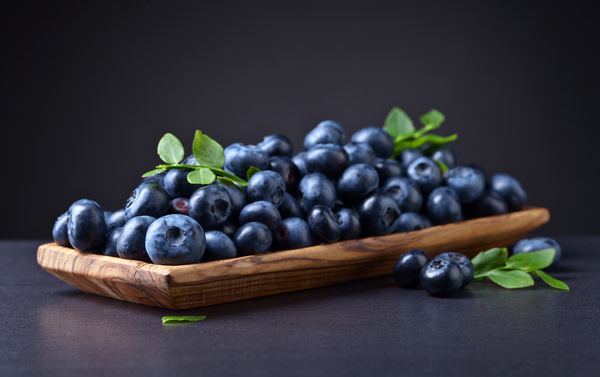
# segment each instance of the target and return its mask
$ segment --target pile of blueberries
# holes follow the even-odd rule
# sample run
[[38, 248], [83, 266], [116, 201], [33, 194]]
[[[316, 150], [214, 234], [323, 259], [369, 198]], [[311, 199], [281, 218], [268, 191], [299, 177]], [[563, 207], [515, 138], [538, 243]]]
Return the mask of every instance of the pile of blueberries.
[[[190, 184], [187, 179], [188, 169], [174, 169], [146, 178], [134, 189], [125, 206], [113, 212], [105, 211], [94, 201], [85, 199], [77, 201], [54, 223], [53, 238], [57, 244], [82, 251], [169, 265], [194, 263], [304, 247], [364, 237], [411, 231], [472, 218], [496, 215], [518, 210], [526, 203], [527, 195], [519, 182], [508, 174], [497, 174], [487, 177], [483, 169], [474, 165], [457, 166], [454, 152], [447, 146], [426, 145], [417, 149], [405, 149], [394, 156], [394, 140], [383, 128], [369, 127], [358, 130], [347, 143], [343, 128], [335, 121], [322, 121], [304, 137], [304, 151], [294, 154], [292, 143], [286, 136], [278, 134], [267, 136], [257, 145], [236, 143], [225, 148], [225, 170], [245, 179], [250, 168], [254, 167], [260, 170], [251, 176], [245, 189], [220, 180], [208, 185]], [[190, 165], [198, 164], [191, 155], [181, 163]]]

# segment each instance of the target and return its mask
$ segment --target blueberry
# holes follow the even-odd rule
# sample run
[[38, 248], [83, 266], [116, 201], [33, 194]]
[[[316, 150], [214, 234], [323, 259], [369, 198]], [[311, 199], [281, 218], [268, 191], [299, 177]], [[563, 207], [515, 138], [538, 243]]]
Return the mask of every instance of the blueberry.
[[239, 228], [239, 227], [236, 223], [229, 221], [227, 221], [217, 229], [217, 230], [222, 232], [228, 236], [228, 237], [232, 238]]
[[558, 242], [552, 238], [544, 237], [534, 237], [532, 238], [526, 238], [522, 239], [515, 244], [512, 251], [512, 254], [526, 253], [551, 248], [555, 249], [555, 256], [551, 264], [547, 269], [551, 269], [557, 266], [561, 259], [562, 255], [562, 251], [560, 246]]
[[508, 207], [505, 200], [498, 194], [492, 191], [484, 191], [482, 195], [472, 203], [463, 204], [463, 213], [466, 218], [474, 218], [500, 215], [508, 213]]
[[328, 207], [321, 205], [316, 205], [309, 210], [306, 217], [309, 228], [320, 240], [326, 243], [332, 243], [337, 242], [340, 238], [342, 233], [341, 222], [336, 214]]
[[351, 140], [355, 142], [362, 142], [369, 144], [377, 157], [388, 158], [392, 155], [394, 146], [394, 141], [390, 134], [382, 128], [372, 127], [365, 127], [353, 134]]
[[387, 194], [380, 191], [376, 191], [358, 204], [357, 211], [361, 221], [361, 227], [364, 235], [368, 236], [381, 235], [385, 235], [394, 232], [397, 227], [400, 215], [400, 210], [394, 198]]
[[202, 261], [202, 262], [235, 258], [237, 255], [237, 250], [231, 238], [221, 231], [213, 230], [205, 232], [206, 242], [206, 246]]
[[176, 214], [189, 215], [189, 198], [176, 198], [172, 200], [171, 200], [169, 205], [169, 209], [168, 213], [171, 214]]
[[257, 145], [259, 147], [266, 151], [270, 157], [275, 156], [284, 156], [291, 157], [293, 154], [293, 144], [290, 139], [286, 136], [281, 134], [275, 134], [264, 137], [263, 141]]
[[264, 253], [270, 251], [273, 240], [272, 234], [266, 225], [258, 222], [251, 222], [242, 225], [234, 235], [233, 240], [239, 256], [244, 256]]
[[446, 252], [438, 255], [433, 259], [440, 260], [446, 260], [457, 264], [460, 268], [463, 274], [463, 281], [461, 287], [462, 289], [467, 285], [473, 280], [474, 274], [474, 267], [470, 259], [464, 255], [460, 253], [452, 252]]
[[390, 178], [395, 177], [399, 177], [402, 175], [403, 171], [401, 164], [397, 161], [392, 159], [377, 158], [374, 164], [374, 167], [378, 174], [380, 179], [380, 183], [382, 184]]
[[333, 209], [337, 200], [337, 194], [334, 184], [321, 173], [312, 173], [303, 177], [298, 188], [298, 199], [304, 211], [308, 212], [313, 206], [321, 204]]
[[282, 220], [279, 227], [276, 232], [273, 233], [274, 239], [274, 244], [277, 250], [288, 250], [308, 247], [312, 245], [312, 235], [308, 224], [302, 218], [294, 217], [290, 217]]
[[471, 203], [480, 197], [483, 193], [485, 186], [485, 182], [484, 175], [479, 171], [467, 166], [458, 166], [448, 170], [446, 173], [446, 185], [452, 188], [458, 194], [461, 203]]
[[295, 217], [304, 218], [305, 213], [302, 207], [297, 199], [289, 193], [285, 193], [281, 204], [278, 209], [280, 213], [282, 218]]
[[429, 193], [435, 188], [441, 185], [443, 178], [442, 172], [440, 166], [430, 158], [426, 157], [419, 157], [409, 164], [406, 172], [407, 176], [415, 182], [423, 194], [424, 193]]
[[351, 141], [343, 146], [348, 154], [349, 158], [349, 166], [356, 164], [361, 163], [372, 165], [375, 163], [376, 156], [373, 150], [369, 144], [356, 142]]
[[297, 167], [300, 173], [300, 176], [303, 177], [309, 173], [306, 167], [306, 152], [305, 151], [301, 152], [300, 152], [292, 157], [292, 160]]
[[286, 191], [293, 195], [296, 194], [298, 185], [300, 180], [302, 176], [299, 169], [290, 157], [278, 156], [274, 156], [269, 159], [269, 165], [268, 169], [279, 173], [285, 183]]
[[119, 257], [117, 249], [117, 244], [120, 237], [123, 231], [123, 227], [117, 227], [111, 230], [110, 230], [106, 238], [106, 241], [103, 247], [102, 252], [103, 255], [115, 257]]
[[405, 288], [415, 288], [418, 286], [421, 272], [424, 266], [430, 262], [430, 258], [423, 250], [417, 249], [413, 249], [399, 256], [393, 268], [393, 277], [398, 284]]
[[202, 185], [189, 183], [187, 179], [188, 174], [193, 170], [189, 169], [171, 169], [165, 174], [163, 186], [165, 190], [171, 198], [176, 198], [181, 197], [188, 198]]
[[463, 281], [463, 274], [461, 269], [456, 263], [446, 260], [437, 259], [428, 263], [421, 271], [419, 280], [422, 288], [432, 296], [441, 297], [449, 296], [456, 292], [461, 288]]
[[491, 190], [499, 194], [507, 203], [509, 211], [520, 211], [527, 201], [527, 194], [518, 180], [507, 174], [499, 173], [492, 176], [490, 180], [490, 184]]
[[168, 212], [170, 201], [170, 197], [161, 185], [152, 182], [150, 183], [142, 183], [133, 191], [127, 201], [125, 209], [125, 216], [127, 220], [137, 216], [147, 216], [158, 217], [166, 215]]
[[423, 157], [423, 153], [420, 150], [412, 148], [406, 148], [408, 149], [403, 149], [398, 155], [396, 158], [400, 163], [405, 173], [408, 168], [409, 165], [419, 157]]
[[241, 210], [247, 203], [246, 193], [246, 189], [233, 183], [219, 181], [213, 184], [224, 187], [230, 195], [232, 200], [232, 211], [230, 215], [230, 219], [237, 219]]
[[428, 197], [427, 206], [427, 213], [432, 222], [437, 225], [461, 221], [462, 219], [462, 210], [458, 196], [454, 190], [449, 187], [441, 186], [433, 190]]
[[455, 155], [453, 151], [448, 145], [443, 145], [438, 148], [431, 154], [431, 158], [438, 161], [442, 162], [444, 164], [450, 169], [454, 168], [456, 165], [456, 159]]
[[164, 179], [166, 175], [167, 172], [163, 172], [149, 177], [143, 178], [141, 183], [139, 184], [148, 183], [155, 183], [159, 185], [164, 188]]
[[401, 214], [395, 232], [405, 232], [419, 230], [426, 228], [422, 215], [412, 212], [405, 212]]
[[253, 145], [239, 143], [235, 143], [224, 149], [225, 157], [225, 161], [224, 168], [239, 177], [246, 179], [249, 168], [253, 166], [261, 170], [264, 170], [268, 168], [269, 160], [269, 156], [267, 152], [261, 148]]
[[113, 229], [118, 227], [122, 227], [124, 225], [126, 221], [126, 217], [125, 208], [121, 208], [111, 213], [107, 221], [107, 230], [109, 231]]
[[189, 215], [197, 221], [204, 230], [213, 230], [224, 224], [230, 218], [233, 208], [231, 196], [226, 188], [218, 185], [211, 184], [200, 188], [196, 190], [189, 200]]
[[413, 181], [408, 178], [402, 177], [392, 177], [384, 182], [381, 187], [382, 191], [392, 196], [396, 200], [401, 212], [419, 212], [422, 206], [423, 201], [423, 197], [418, 187]]
[[337, 182], [337, 196], [346, 204], [355, 204], [378, 188], [379, 184], [379, 175], [373, 166], [366, 164], [357, 164], [349, 167], [345, 170]]
[[85, 252], [100, 251], [105, 241], [107, 231], [106, 222], [103, 209], [95, 202], [87, 199], [82, 199], [73, 203], [68, 210], [67, 231], [69, 241], [73, 248], [79, 251]]
[[239, 225], [241, 226], [247, 223], [254, 222], [258, 222], [267, 226], [271, 232], [275, 232], [279, 227], [281, 220], [281, 216], [277, 208], [272, 203], [265, 201], [257, 201], [248, 204], [241, 210], [239, 217]]
[[192, 218], [188, 216], [177, 214], [170, 214], [157, 219], [151, 224], [147, 230], [145, 241], [145, 246], [148, 254], [153, 263], [165, 265], [177, 265], [198, 263], [204, 254], [206, 243], [205, 235], [204, 231], [198, 222]]
[[343, 145], [345, 138], [345, 132], [341, 126], [336, 122], [329, 120], [321, 122], [304, 137], [304, 148], [308, 150], [319, 144], [330, 144]]
[[68, 236], [68, 211], [59, 216], [54, 224], [52, 232], [53, 240], [60, 246], [67, 247], [71, 247], [71, 245]]
[[305, 158], [306, 168], [309, 173], [322, 173], [330, 179], [336, 180], [348, 166], [349, 161], [349, 157], [346, 151], [342, 146], [333, 144], [319, 144], [308, 150]]
[[342, 233], [339, 241], [354, 239], [360, 238], [361, 233], [361, 227], [360, 218], [357, 212], [350, 208], [344, 207], [335, 211], [335, 212], [341, 223], [341, 229]]
[[246, 187], [246, 197], [248, 202], [265, 201], [272, 203], [275, 207], [279, 207], [283, 199], [284, 194], [286, 190], [285, 182], [279, 173], [269, 170], [261, 171], [254, 174], [250, 179]]
[[150, 226], [155, 220], [155, 218], [150, 216], [136, 216], [126, 222], [123, 228], [122, 233], [117, 242], [117, 250], [119, 257], [126, 259], [131, 259], [149, 262], [151, 261], [146, 250], [145, 240], [147, 231]]

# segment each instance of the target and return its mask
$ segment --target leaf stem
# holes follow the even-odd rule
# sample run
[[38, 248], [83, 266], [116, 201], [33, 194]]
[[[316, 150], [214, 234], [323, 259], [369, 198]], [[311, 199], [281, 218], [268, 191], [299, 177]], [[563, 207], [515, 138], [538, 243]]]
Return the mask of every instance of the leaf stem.
[[209, 169], [218, 176], [226, 177], [230, 179], [236, 183], [244, 187], [247, 186], [247, 181], [237, 176], [222, 169], [210, 166], [200, 165], [176, 164], [162, 164], [157, 166], [157, 169], [186, 169], [199, 170], [203, 168]]

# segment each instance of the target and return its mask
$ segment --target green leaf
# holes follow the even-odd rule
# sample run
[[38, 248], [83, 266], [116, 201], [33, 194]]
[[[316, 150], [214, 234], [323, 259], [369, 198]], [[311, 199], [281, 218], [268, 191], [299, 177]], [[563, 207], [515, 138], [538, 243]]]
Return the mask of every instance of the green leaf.
[[451, 141], [453, 141], [457, 139], [457, 134], [454, 134], [446, 137], [434, 134], [425, 134], [419, 139], [423, 139], [428, 143], [442, 145], [440, 144], [445, 144]]
[[529, 269], [540, 269], [548, 267], [552, 262], [554, 258], [555, 254], [555, 249], [551, 248], [541, 250], [532, 252], [515, 254], [508, 258], [507, 263], [507, 267], [526, 270]]
[[396, 141], [394, 144], [394, 153], [398, 153], [405, 149], [414, 149], [419, 147], [427, 143], [427, 140], [423, 138], [418, 138], [420, 139], [401, 141]]
[[493, 282], [499, 285], [504, 288], [509, 289], [521, 288], [530, 286], [534, 285], [534, 280], [527, 272], [519, 270], [508, 270], [497, 269], [490, 271], [487, 275]]
[[201, 169], [194, 170], [187, 175], [187, 179], [189, 183], [194, 184], [200, 184], [207, 185], [211, 183], [215, 180], [216, 176], [209, 168], [199, 168]]
[[421, 123], [426, 126], [431, 125], [437, 128], [445, 121], [445, 116], [440, 112], [434, 109], [421, 116], [420, 119]]
[[206, 318], [206, 316], [163, 316], [162, 319], [163, 324], [176, 323], [181, 323], [194, 322], [202, 320]]
[[225, 162], [224, 150], [220, 144], [206, 135], [201, 133], [201, 131], [197, 130], [193, 142], [193, 154], [196, 160], [200, 165], [209, 167], [222, 168]]
[[556, 289], [569, 291], [571, 289], [568, 285], [561, 281], [550, 276], [543, 271], [539, 270], [540, 269], [536, 269], [531, 272], [543, 279], [547, 284]]
[[234, 187], [243, 193], [245, 193], [244, 189], [240, 186], [241, 185], [229, 177], [217, 176], [217, 179], [224, 184], [228, 186]]
[[157, 151], [161, 159], [165, 162], [171, 164], [176, 164], [182, 161], [184, 157], [184, 149], [181, 143], [177, 137], [170, 133], [166, 133], [160, 140], [158, 146]]
[[404, 138], [414, 133], [415, 129], [412, 121], [408, 115], [402, 110], [395, 106], [389, 113], [386, 118], [384, 124], [384, 128], [393, 138], [400, 137]]
[[493, 248], [486, 251], [481, 252], [471, 260], [474, 266], [474, 272], [475, 278], [481, 278], [486, 276], [489, 272], [505, 265], [507, 259], [508, 253], [506, 248]]
[[250, 166], [250, 167], [247, 171], [246, 177], [247, 175], [247, 181], [249, 181], [252, 176], [256, 173], [262, 170], [254, 166]]
[[159, 174], [167, 170], [166, 168], [159, 168], [151, 171], [147, 172], [142, 175], [142, 178], [146, 178], [154, 175]]

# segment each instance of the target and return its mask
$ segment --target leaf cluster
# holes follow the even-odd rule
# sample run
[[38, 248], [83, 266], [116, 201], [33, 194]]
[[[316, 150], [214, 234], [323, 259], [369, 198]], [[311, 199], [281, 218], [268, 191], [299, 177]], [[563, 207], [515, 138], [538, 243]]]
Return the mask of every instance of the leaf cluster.
[[474, 276], [474, 280], [480, 281], [488, 278], [497, 284], [504, 288], [511, 289], [527, 287], [535, 284], [531, 274], [537, 275], [545, 282], [552, 287], [561, 290], [570, 290], [569, 286], [563, 282], [550, 276], [542, 270], [550, 265], [554, 258], [556, 251], [552, 248], [526, 253], [516, 254], [508, 257], [508, 253], [506, 248], [494, 248], [481, 252], [471, 260], [475, 269]]
[[394, 157], [403, 150], [411, 148], [412, 149], [420, 147], [426, 144], [431, 147], [436, 148], [449, 142], [456, 140], [457, 134], [444, 137], [430, 132], [440, 127], [446, 117], [440, 112], [434, 109], [425, 114], [420, 117], [420, 121], [424, 126], [417, 130], [411, 118], [402, 110], [394, 106], [387, 116], [384, 123], [384, 128], [394, 139]]
[[[224, 170], [225, 156], [223, 147], [219, 143], [200, 131], [196, 130], [192, 146], [194, 158], [198, 165], [181, 164], [184, 158], [185, 154], [184, 148], [179, 139], [170, 133], [165, 134], [160, 140], [157, 149], [158, 155], [165, 164], [160, 164], [155, 169], [144, 174], [143, 177], [147, 177], [162, 173], [169, 169], [186, 169], [191, 170], [187, 177], [188, 182], [194, 184], [210, 184], [216, 179], [228, 183], [245, 187], [248, 182]], [[257, 168], [251, 167], [253, 174]]]

